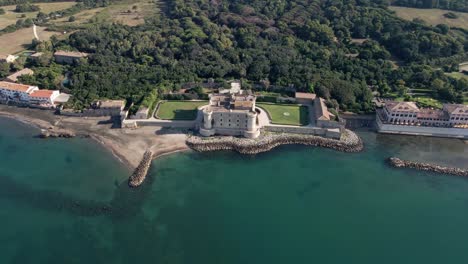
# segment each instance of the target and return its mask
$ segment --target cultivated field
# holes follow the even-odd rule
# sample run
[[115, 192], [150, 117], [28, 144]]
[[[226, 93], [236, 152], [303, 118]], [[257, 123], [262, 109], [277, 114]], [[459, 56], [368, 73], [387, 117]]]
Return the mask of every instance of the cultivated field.
[[432, 25], [442, 24], [446, 24], [452, 27], [457, 27], [461, 28], [468, 29], [468, 13], [457, 12], [453, 12], [460, 16], [456, 19], [449, 19], [444, 17], [443, 15], [451, 11], [436, 9], [424, 9], [401, 7], [392, 6], [388, 8], [395, 11], [398, 16], [406, 20], [413, 20], [414, 18], [418, 18], [422, 19], [428, 23]]
[[167, 101], [165, 102], [161, 102], [158, 110], [156, 114], [156, 118], [168, 120], [192, 120], [196, 119], [197, 115], [197, 108], [208, 103], [205, 101]]
[[[16, 5], [12, 5], [8, 6], [4, 6], [0, 7], [2, 8], [7, 12], [3, 15], [0, 15], [0, 30], [11, 24], [15, 24], [18, 19], [32, 18], [36, 17], [38, 12], [17, 13], [12, 11], [16, 8]], [[40, 11], [47, 14], [51, 12], [62, 10], [69, 8], [76, 4], [75, 2], [56, 2], [52, 3], [34, 3], [34, 5], [38, 5], [41, 9]], [[20, 18], [23, 13], [26, 17], [24, 18]]]
[[257, 106], [262, 108], [268, 112], [272, 120], [272, 123], [276, 124], [289, 125], [294, 125], [298, 126], [302, 125], [306, 125], [309, 123], [308, 110], [306, 106], [294, 105], [272, 104], [262, 103], [258, 103]]
[[[4, 55], [13, 54], [21, 51], [27, 48], [31, 43], [34, 38], [33, 27], [29, 28], [26, 28], [18, 30], [14, 32], [5, 34], [0, 36], [0, 55]], [[41, 40], [45, 40], [49, 39], [53, 35], [58, 33], [56, 32], [52, 32], [46, 31], [44, 27], [37, 27], [37, 31], [38, 35]]]

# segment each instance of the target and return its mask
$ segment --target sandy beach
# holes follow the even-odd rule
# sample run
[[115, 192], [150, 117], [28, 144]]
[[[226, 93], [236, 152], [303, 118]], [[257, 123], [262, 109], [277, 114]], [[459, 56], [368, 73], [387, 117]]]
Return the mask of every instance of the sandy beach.
[[156, 127], [145, 127], [134, 129], [127, 129], [115, 128], [108, 117], [97, 118], [67, 117], [56, 115], [51, 111], [40, 110], [27, 108], [21, 108], [12, 106], [0, 105], [0, 116], [14, 119], [34, 126], [41, 129], [59, 128], [73, 131], [78, 136], [90, 137], [99, 143], [111, 152], [120, 161], [131, 169], [136, 168], [141, 160], [146, 150], [150, 149], [154, 154], [154, 158], [177, 152], [190, 150], [186, 144], [186, 134], [181, 130]]

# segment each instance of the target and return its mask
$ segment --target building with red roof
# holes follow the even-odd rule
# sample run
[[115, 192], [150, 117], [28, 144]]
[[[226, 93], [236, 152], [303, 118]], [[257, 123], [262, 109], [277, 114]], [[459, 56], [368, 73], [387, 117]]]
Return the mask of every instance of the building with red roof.
[[0, 96], [9, 100], [28, 102], [29, 102], [29, 95], [33, 92], [40, 89], [36, 86], [26, 85], [8, 82], [2, 81], [0, 81]]
[[30, 104], [47, 105], [55, 105], [55, 100], [60, 94], [61, 93], [57, 90], [37, 90], [30, 94]]

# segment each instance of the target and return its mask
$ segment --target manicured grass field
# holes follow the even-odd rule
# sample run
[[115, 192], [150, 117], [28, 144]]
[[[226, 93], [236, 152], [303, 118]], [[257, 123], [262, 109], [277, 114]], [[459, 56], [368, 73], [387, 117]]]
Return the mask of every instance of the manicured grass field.
[[156, 114], [156, 118], [168, 120], [192, 120], [196, 119], [197, 115], [197, 108], [208, 103], [205, 101], [166, 101], [161, 103], [158, 110]]
[[307, 125], [309, 122], [308, 110], [306, 106], [295, 105], [273, 104], [262, 103], [258, 103], [257, 106], [262, 108], [267, 111], [272, 119], [272, 123], [286, 125], [296, 125], [298, 126], [303, 125]]
[[444, 17], [444, 13], [445, 14], [452, 11], [443, 10], [439, 9], [424, 9], [401, 7], [391, 6], [390, 9], [396, 12], [397, 16], [403, 19], [411, 21], [415, 18], [419, 18], [424, 20], [429, 24], [433, 25], [442, 24], [446, 24], [452, 27], [457, 27], [461, 28], [468, 29], [468, 13], [457, 12], [453, 12], [460, 16], [456, 19], [449, 19]]

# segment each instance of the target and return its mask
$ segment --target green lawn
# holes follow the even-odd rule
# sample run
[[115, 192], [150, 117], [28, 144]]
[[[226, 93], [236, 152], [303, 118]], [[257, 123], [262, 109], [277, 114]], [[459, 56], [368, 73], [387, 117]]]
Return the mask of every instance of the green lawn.
[[468, 75], [465, 74], [460, 72], [453, 72], [451, 73], [446, 73], [446, 75], [450, 76], [456, 79], [459, 79], [464, 78], [468, 80]]
[[257, 106], [262, 108], [267, 111], [272, 119], [272, 123], [286, 125], [296, 125], [298, 126], [303, 125], [307, 125], [309, 122], [308, 110], [306, 106], [295, 105], [273, 104], [262, 103], [258, 103]]
[[439, 101], [435, 99], [424, 97], [416, 97], [412, 99], [420, 105], [424, 107], [431, 107], [441, 109], [442, 107], [442, 103]]
[[168, 120], [192, 120], [196, 119], [197, 115], [197, 108], [208, 103], [205, 101], [166, 101], [161, 103], [158, 110], [156, 114], [156, 118]]

